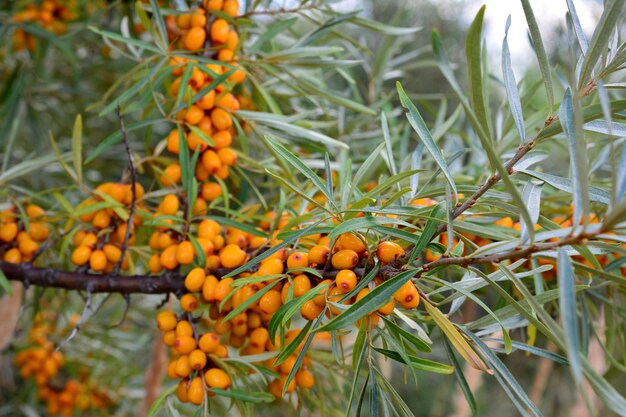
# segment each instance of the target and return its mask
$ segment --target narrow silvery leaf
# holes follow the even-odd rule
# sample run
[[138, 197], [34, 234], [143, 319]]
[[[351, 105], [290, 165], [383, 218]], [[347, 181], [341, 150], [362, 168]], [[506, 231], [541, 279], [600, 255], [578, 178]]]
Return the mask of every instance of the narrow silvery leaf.
[[533, 225], [528, 225], [524, 222], [521, 223], [521, 241], [524, 242], [530, 237], [531, 243], [533, 240], [534, 230], [534, 226], [537, 222], [540, 214], [541, 190], [542, 190], [541, 185], [529, 180], [525, 185], [522, 192], [523, 199], [525, 203]]
[[407, 96], [401, 84], [398, 81], [397, 88], [402, 106], [408, 110], [406, 116], [410, 124], [432, 156], [435, 161], [442, 171], [453, 191], [456, 199], [457, 191], [456, 186], [448, 167], [440, 151], [437, 147], [423, 119], [415, 106]]
[[[560, 190], [568, 192], [573, 194], [574, 187], [571, 180], [562, 177], [530, 170], [521, 169], [516, 172], [519, 172], [528, 175], [543, 181]], [[609, 192], [602, 188], [591, 186], [588, 190], [589, 194], [588, 195], [591, 201], [597, 202], [609, 205], [611, 201], [611, 197]], [[621, 159], [626, 163], [626, 156]]]
[[521, 1], [526, 18], [534, 48], [540, 68], [546, 91], [550, 112], [551, 114], [554, 104], [553, 91], [549, 63], [547, 55], [536, 19], [529, 0], [521, 0]]
[[618, 165], [619, 171], [617, 175], [617, 184], [616, 191], [617, 189], [616, 195], [617, 201], [621, 201], [623, 199], [626, 192], [626, 143], [623, 147], [620, 162]]
[[610, 122], [603, 120], [596, 120], [584, 124], [584, 130], [596, 132], [608, 135], [613, 135], [622, 137], [626, 136], [626, 124], [617, 122]]
[[576, 312], [575, 278], [573, 269], [569, 257], [564, 248], [559, 248], [558, 253], [557, 266], [558, 264], [557, 274], [559, 293], [559, 302], [561, 319], [565, 332], [565, 341], [567, 348], [567, 355], [572, 373], [577, 384], [580, 384], [582, 380], [582, 373], [579, 355], [580, 346], [579, 345], [578, 328]]
[[593, 70], [596, 66], [601, 56], [604, 52], [609, 42], [610, 37], [614, 30], [624, 5], [625, 0], [611, 0], [606, 2], [606, 5], [590, 42], [588, 50], [583, 62], [580, 76], [578, 82], [578, 89], [582, 90], [584, 86], [590, 79]]
[[[424, 146], [421, 142], [411, 155], [411, 170], [416, 170], [420, 169], [421, 163], [422, 154]], [[416, 175], [411, 176], [410, 180], [411, 194], [411, 198], [413, 198], [417, 195], [419, 183], [419, 174], [414, 174]]]
[[571, 165], [573, 189], [574, 201], [574, 225], [578, 224], [582, 218], [588, 211], [588, 173], [586, 153], [584, 138], [582, 131], [582, 121], [577, 110], [577, 98], [573, 98], [571, 89], [567, 88], [559, 110], [559, 116], [561, 124], [568, 140], [569, 150]]
[[587, 39], [584, 33], [574, 5], [573, 0], [566, 0], [567, 5], [571, 18], [573, 27], [577, 38], [583, 55], [585, 55], [588, 47]]
[[507, 39], [512, 17], [509, 14], [505, 28], [505, 36], [503, 41], [502, 54], [502, 65], [503, 77], [510, 109], [519, 134], [522, 143], [526, 142], [526, 136], [522, 108], [519, 94], [511, 62], [511, 58]]
[[386, 115], [382, 111], [381, 118], [381, 125], [383, 133], [383, 136], [386, 146], [389, 168], [392, 175], [397, 175], [397, 170], [395, 162], [392, 148], [391, 137], [389, 132], [389, 128]]

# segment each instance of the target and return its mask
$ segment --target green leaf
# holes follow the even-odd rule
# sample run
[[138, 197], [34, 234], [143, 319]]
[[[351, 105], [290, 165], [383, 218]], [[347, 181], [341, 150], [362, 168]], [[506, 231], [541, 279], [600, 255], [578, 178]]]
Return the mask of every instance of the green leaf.
[[116, 33], [104, 30], [101, 30], [93, 26], [89, 26], [88, 28], [95, 33], [105, 38], [108, 38], [122, 43], [126, 45], [131, 45], [153, 52], [157, 54], [161, 54], [163, 52], [161, 50], [148, 42], [132, 38], [126, 37]]
[[503, 41], [502, 54], [502, 65], [503, 79], [511, 112], [522, 143], [526, 142], [526, 135], [524, 123], [524, 119], [522, 107], [515, 77], [512, 67], [510, 52], [507, 39], [512, 17], [509, 15], [507, 19], [505, 30], [505, 36]]
[[407, 35], [414, 33], [422, 29], [419, 27], [400, 27], [384, 24], [374, 20], [361, 18], [359, 17], [355, 17], [350, 20], [350, 23], [376, 31], [386, 35], [398, 36]]
[[455, 196], [458, 194], [454, 181], [447, 165], [440, 151], [437, 147], [424, 121], [416, 107], [410, 100], [406, 94], [401, 84], [397, 81], [396, 85], [402, 106], [409, 111], [406, 115], [409, 122], [424, 144], [444, 174], [453, 191]]
[[425, 342], [421, 339], [409, 332], [405, 330], [389, 319], [383, 316], [383, 321], [390, 332], [395, 333], [413, 345], [419, 351], [428, 353], [432, 351], [431, 347]]
[[456, 350], [466, 361], [470, 366], [476, 369], [492, 375], [494, 370], [489, 369], [480, 357], [469, 344], [449, 319], [436, 307], [426, 300], [422, 300], [426, 310], [435, 323], [449, 340]]
[[263, 391], [253, 391], [243, 390], [232, 388], [226, 390], [218, 388], [210, 388], [209, 391], [217, 395], [222, 397], [226, 397], [245, 402], [254, 403], [270, 403], [275, 401], [274, 396], [267, 392]]
[[[529, 170], [520, 170], [515, 172], [517, 172], [525, 174], [543, 181], [560, 190], [573, 194], [574, 188], [571, 181], [568, 179], [550, 174]], [[589, 199], [593, 201], [609, 205], [611, 198], [609, 192], [599, 187], [589, 186], [588, 191]]]
[[477, 416], [477, 404], [470, 387], [466, 380], [464, 375], [465, 373], [464, 369], [457, 359], [448, 340], [444, 338], [443, 340], [445, 345], [447, 354], [451, 361], [454, 368], [455, 377], [456, 377], [459, 387], [463, 393], [469, 406], [473, 416]]
[[159, 396], [152, 404], [147, 412], [146, 417], [155, 417], [162, 407], [166, 399], [171, 395], [175, 393], [178, 386], [178, 384], [174, 384], [163, 392]]
[[588, 50], [584, 57], [581, 68], [578, 84], [578, 89], [582, 90], [591, 77], [592, 73], [598, 62], [601, 56], [605, 51], [609, 43], [610, 38], [616, 27], [618, 21], [623, 12], [624, 0], [610, 0], [605, 3], [605, 7], [592, 36]]
[[82, 177], [83, 179], [82, 170], [82, 118], [79, 113], [76, 117], [73, 129], [72, 138], [72, 146], [73, 164], [74, 168], [77, 178], [78, 183], [82, 185]]
[[574, 5], [573, 0], [566, 0], [567, 5], [568, 9], [571, 19], [573, 28], [577, 38], [583, 55], [586, 55], [588, 48], [588, 43]]
[[[52, 147], [57, 161], [68, 174], [72, 179], [77, 180], [77, 176], [75, 171], [65, 162], [65, 159], [61, 153], [51, 131], [49, 131], [49, 136]], [[35, 166], [33, 170], [40, 169], [39, 166]], [[8, 169], [3, 175], [10, 171]]]
[[262, 34], [258, 37], [254, 43], [249, 47], [248, 52], [250, 53], [256, 51], [262, 47], [266, 43], [270, 41], [274, 38], [281, 33], [286, 31], [292, 27], [298, 20], [297, 16], [289, 19], [282, 20], [278, 20], [274, 22], [263, 30]]
[[255, 293], [245, 301], [226, 315], [222, 321], [227, 322], [240, 313], [244, 311], [251, 305], [258, 300], [280, 282], [279, 278], [274, 280], [274, 281], [266, 285], [261, 289]]
[[486, 6], [484, 4], [479, 10], [469, 29], [466, 39], [466, 51], [467, 67], [470, 89], [470, 95], [472, 107], [484, 131], [491, 138], [491, 131], [486, 98], [486, 85], [483, 85], [483, 73], [482, 69], [483, 65], [482, 52], [482, 29], [484, 14]]
[[306, 165], [294, 154], [278, 142], [266, 136], [266, 141], [277, 154], [306, 177], [308, 179], [325, 195], [331, 205], [337, 210], [333, 196], [329, 193], [321, 179]]
[[[122, 138], [122, 133], [118, 130], [99, 142], [95, 147], [88, 155], [84, 162], [86, 165], [94, 160], [105, 150], [115, 144], [121, 142]], [[145, 127], [153, 125], [161, 121], [159, 120], [147, 120], [145, 121], [138, 122], [126, 126], [126, 131], [129, 132]]]
[[278, 366], [282, 363], [297, 349], [300, 344], [304, 339], [308, 335], [312, 325], [313, 325], [313, 321], [308, 321], [306, 325], [301, 329], [296, 337], [286, 346], [282, 349], [279, 354], [275, 359], [272, 365], [274, 367]]
[[387, 302], [394, 293], [415, 275], [417, 269], [412, 269], [400, 273], [391, 279], [387, 280], [375, 288], [361, 299], [353, 304], [346, 310], [331, 320], [323, 326], [316, 330], [316, 332], [338, 330], [349, 326], [354, 325], [355, 321], [374, 311]]
[[430, 217], [425, 226], [420, 236], [418, 243], [414, 247], [410, 255], [408, 264], [411, 264], [425, 249], [432, 239], [442, 221], [445, 214], [444, 210], [439, 205], [435, 205], [430, 213]]
[[578, 98], [572, 98], [571, 89], [567, 88], [559, 110], [559, 118], [568, 141], [569, 154], [571, 162], [572, 177], [574, 201], [574, 207], [573, 224], [577, 226], [582, 219], [587, 224], [587, 214], [589, 210], [588, 169], [587, 152], [580, 117], [580, 109]]
[[[410, 364], [409, 365], [417, 369], [429, 372], [443, 374], [450, 374], [454, 372], [453, 366], [448, 365], [433, 361], [421, 358], [411, 355], [407, 355], [410, 360]], [[385, 349], [379, 348], [374, 347], [373, 349], [382, 354], [398, 362], [406, 364], [406, 363], [398, 353], [394, 351]]]
[[557, 265], [557, 276], [559, 291], [559, 301], [561, 321], [563, 325], [567, 350], [567, 357], [570, 363], [570, 368], [575, 381], [579, 387], [582, 382], [582, 372], [579, 357], [580, 350], [576, 307], [575, 276], [570, 259], [565, 249], [561, 246], [558, 250]]
[[534, 48], [539, 64], [546, 91], [550, 115], [553, 111], [554, 103], [553, 91], [551, 78], [550, 67], [547, 55], [536, 19], [529, 0], [521, 0], [523, 8], [525, 14]]
[[8, 294], [9, 296], [13, 294], [12, 288], [4, 272], [0, 268], [0, 295], [3, 293]]

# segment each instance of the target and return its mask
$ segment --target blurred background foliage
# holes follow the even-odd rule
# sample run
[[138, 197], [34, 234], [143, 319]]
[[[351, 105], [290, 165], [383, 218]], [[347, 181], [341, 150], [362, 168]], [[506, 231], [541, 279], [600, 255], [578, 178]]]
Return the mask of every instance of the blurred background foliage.
[[[410, 170], [416, 143], [398, 99], [394, 83], [399, 80], [424, 117], [452, 166], [458, 186], [474, 185], [486, 178], [485, 158], [449, 84], [438, 69], [431, 48], [431, 29], [438, 29], [458, 78], [466, 89], [464, 42], [467, 30], [481, 2], [456, 0], [330, 1], [250, 1], [239, 31], [247, 35], [246, 48], [252, 48], [249, 62], [243, 63], [250, 72], [249, 94], [258, 111], [284, 115], [286, 121], [350, 145], [349, 151], [330, 143], [336, 171], [350, 158], [356, 167], [383, 141], [379, 112], [387, 113], [398, 170]], [[127, 157], [120, 149], [119, 121], [110, 104], [144, 79], [146, 50], [135, 55], [131, 49], [89, 28], [145, 39], [133, 2], [78, 1], [80, 14], [59, 37], [25, 24], [21, 27], [38, 38], [36, 51], [12, 52], [15, 24], [10, 17], [29, 1], [0, 1], [0, 137], [2, 166], [0, 197], [4, 200], [28, 195], [46, 207], [61, 209], [53, 193], [59, 190], [74, 205], [85, 197], [85, 191], [71, 182], [50, 151], [50, 135], [63, 153], [70, 152], [74, 119], [82, 114], [85, 186], [91, 187], [102, 181], [120, 181]], [[117, 416], [135, 415], [145, 393], [144, 371], [153, 365], [154, 313], [160, 297], [134, 297], [127, 313], [121, 296], [98, 296], [93, 303], [98, 307], [64, 351], [76, 359], [117, 403]], [[292, 150], [313, 168], [323, 169], [323, 146], [293, 130], [250, 117], [248, 129], [241, 128], [238, 140], [242, 161], [232, 181], [236, 194], [235, 206], [261, 197], [266, 210], [276, 206], [279, 196], [275, 182], [265, 174], [265, 168], [280, 169], [262, 137], [267, 134], [288, 140]], [[167, 157], [158, 153], [168, 129], [167, 116], [154, 102], [164, 101], [168, 80], [143, 85], [122, 107], [136, 153], [156, 163], [145, 163], [140, 180], [149, 191], [156, 188], [152, 175]], [[567, 366], [534, 359], [519, 351], [501, 358], [546, 415], [563, 415], [578, 398]], [[419, 384], [405, 383], [406, 376], [399, 366], [390, 371], [393, 384], [417, 417], [469, 416], [453, 376], [419, 372]], [[495, 39], [487, 38], [487, 51], [498, 65], [489, 67], [491, 86], [489, 93], [499, 153], [516, 148], [518, 141], [502, 84], [499, 60], [505, 20], [488, 19], [486, 25]], [[546, 104], [539, 69], [531, 53], [513, 63], [522, 92], [529, 136], [543, 126]], [[32, 386], [25, 386], [13, 376], [9, 357], [3, 355], [0, 373], [0, 415], [39, 416]], [[23, 307], [17, 339], [26, 334], [41, 302], [60, 312], [59, 320], [67, 323], [72, 313], [80, 313], [84, 302], [80, 294], [35, 289]], [[552, 66], [556, 68], [555, 97], [563, 97], [568, 73], [567, 33], [563, 15], [541, 27]], [[349, 370], [338, 369], [332, 358], [326, 358], [325, 381], [311, 391], [326, 402], [318, 415], [341, 415], [344, 411], [336, 407], [349, 393]], [[516, 410], [495, 379], [473, 375], [473, 382], [480, 416], [516, 416]], [[589, 161], [596, 168], [590, 176], [594, 184], [609, 184], [611, 176], [610, 138], [601, 133], [590, 133]], [[541, 164], [554, 174], [568, 177], [569, 159], [566, 140], [543, 142], [542, 149], [551, 155]], [[555, 191], [546, 197], [555, 213], [567, 211], [572, 196]], [[387, 174], [388, 157], [383, 153], [361, 185]], [[576, 2], [589, 12], [585, 19], [596, 22], [602, 9], [595, 0]], [[286, 414], [281, 406], [258, 407], [255, 415], [303, 415], [293, 408]], [[616, 388], [626, 385], [625, 374], [616, 367], [605, 376]], [[278, 25], [290, 28], [266, 43], [254, 43]], [[317, 47], [316, 55], [288, 53], [303, 45]], [[516, 30], [526, 36], [524, 17], [515, 13]], [[430, 162], [421, 167], [428, 171], [419, 182], [425, 183], [437, 166]], [[447, 356], [440, 342], [432, 359], [446, 361]], [[525, 328], [510, 332], [513, 339], [526, 339]], [[262, 13], [280, 8], [302, 10], [291, 13]], [[471, 321], [473, 311], [463, 311], [463, 322]], [[446, 191], [439, 183], [438, 195]]]

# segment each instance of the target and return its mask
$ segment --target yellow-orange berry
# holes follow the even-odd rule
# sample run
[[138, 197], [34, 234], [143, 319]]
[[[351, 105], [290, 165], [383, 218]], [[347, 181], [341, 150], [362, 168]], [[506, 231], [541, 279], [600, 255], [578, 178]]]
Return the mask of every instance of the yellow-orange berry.
[[160, 256], [160, 262], [162, 266], [166, 269], [171, 270], [175, 269], [178, 265], [177, 256], [177, 249], [178, 245], [171, 245], [162, 252]]
[[304, 268], [309, 266], [309, 254], [304, 252], [294, 252], [288, 257], [287, 261], [287, 265], [288, 269]]
[[115, 245], [109, 244], [107, 244], [103, 246], [103, 250], [105, 254], [108, 261], [109, 262], [113, 264], [118, 263], [121, 258], [122, 252], [120, 248]]
[[203, 287], [206, 276], [202, 268], [193, 268], [187, 275], [185, 279], [185, 288], [191, 292], [199, 292]]
[[211, 112], [211, 120], [214, 127], [218, 130], [222, 130], [229, 129], [232, 125], [232, 119], [230, 114], [224, 110], [220, 108], [214, 108]]
[[312, 300], [305, 302], [301, 307], [300, 312], [303, 318], [310, 321], [316, 319], [323, 311], [324, 307], [317, 304]]
[[405, 251], [401, 246], [394, 242], [388, 241], [384, 241], [379, 244], [376, 251], [376, 254], [379, 260], [384, 263], [389, 263], [404, 255]]
[[197, 345], [196, 340], [191, 336], [177, 336], [177, 337], [174, 343], [174, 348], [177, 352], [181, 354], [186, 355], [190, 353], [196, 349]]
[[72, 263], [79, 266], [85, 265], [88, 261], [89, 262], [92, 251], [90, 247], [81, 245], [75, 249], [72, 253], [71, 258]]
[[7, 251], [6, 252], [4, 256], [4, 261], [10, 263], [21, 263], [22, 261], [22, 256], [20, 251], [16, 248], [12, 248]]
[[187, 312], [192, 312], [196, 310], [199, 306], [199, 302], [196, 296], [188, 293], [183, 295], [180, 300], [180, 305], [181, 309]]
[[207, 384], [211, 388], [215, 388], [226, 389], [230, 387], [231, 383], [230, 377], [222, 370], [218, 368], [213, 368], [206, 371], [204, 375], [205, 375], [205, 380]]
[[0, 240], [7, 242], [12, 242], [16, 237], [18, 233], [18, 224], [14, 222], [4, 223], [4, 224], [0, 225]]
[[156, 319], [158, 328], [162, 331], [170, 331], [176, 329], [177, 320], [176, 315], [171, 311], [162, 311], [157, 315]]
[[212, 41], [216, 43], [223, 43], [227, 40], [229, 32], [229, 25], [227, 21], [223, 19], [216, 19], [210, 28], [210, 36]]
[[305, 294], [312, 288], [310, 280], [308, 276], [303, 274], [301, 274], [294, 277], [293, 282], [294, 287], [293, 292], [294, 297], [299, 297]]
[[332, 264], [335, 269], [352, 269], [357, 266], [359, 260], [359, 256], [354, 250], [348, 249], [343, 249], [333, 254], [331, 260]]
[[281, 295], [279, 291], [275, 290], [270, 290], [261, 297], [259, 301], [259, 307], [262, 312], [268, 314], [272, 314], [278, 310], [282, 304], [281, 299]]
[[239, 13], [239, 1], [237, 0], [225, 0], [223, 6], [223, 12], [232, 17], [236, 17]]
[[296, 374], [295, 378], [296, 382], [296, 383], [299, 387], [307, 389], [312, 387], [314, 384], [314, 378], [311, 372], [307, 369], [300, 369]]
[[330, 253], [330, 249], [326, 246], [322, 245], [316, 245], [311, 248], [308, 253], [311, 266], [322, 265], [326, 264], [328, 257]]
[[159, 211], [167, 215], [175, 215], [179, 208], [179, 201], [177, 196], [173, 194], [168, 194], [170, 195], [165, 196], [159, 207]]
[[194, 377], [189, 384], [187, 395], [189, 402], [196, 405], [200, 405], [204, 399], [204, 387], [202, 379], [198, 376]]
[[178, 400], [184, 403], [189, 402], [187, 386], [190, 380], [186, 379], [182, 379], [184, 380], [181, 380], [177, 387], [176, 393]]
[[201, 351], [205, 353], [213, 353], [220, 344], [220, 339], [218, 334], [212, 333], [208, 333], [201, 336], [199, 340], [198, 345]]
[[214, 296], [217, 301], [223, 301], [233, 289], [231, 286], [234, 280], [233, 278], [229, 277], [230, 278], [225, 278], [219, 281], [215, 288]]
[[176, 360], [176, 364], [174, 370], [176, 374], [180, 377], [186, 377], [190, 375], [192, 371], [192, 369], [189, 362], [189, 357], [186, 355], [182, 355]]
[[194, 247], [192, 243], [188, 241], [182, 241], [178, 246], [176, 252], [176, 259], [179, 264], [183, 265], [187, 265], [192, 263], [195, 255], [195, 251]]
[[183, 39], [183, 46], [188, 50], [197, 50], [202, 48], [206, 39], [206, 32], [204, 27], [193, 26], [184, 36]]
[[229, 244], [222, 249], [219, 254], [221, 264], [226, 268], [236, 268], [244, 264], [246, 260], [247, 254], [238, 246], [234, 244]]
[[195, 370], [199, 370], [204, 368], [207, 362], [207, 358], [206, 353], [199, 349], [196, 349], [189, 354], [189, 361], [191, 368]]
[[221, 187], [218, 183], [212, 182], [208, 182], [203, 184], [201, 188], [201, 195], [204, 200], [208, 201], [212, 201], [221, 195], [222, 195], [222, 191]]
[[419, 293], [416, 287], [411, 281], [408, 281], [394, 293], [394, 297], [397, 302], [400, 303], [401, 307], [407, 309], [411, 309], [416, 308], [419, 304], [420, 300]]
[[335, 281], [337, 288], [343, 293], [347, 293], [355, 287], [357, 283], [357, 277], [353, 270], [345, 269], [338, 272]]
[[340, 250], [343, 249], [350, 249], [358, 253], [361, 253], [367, 250], [367, 246], [362, 242], [360, 238], [351, 233], [344, 233], [338, 237], [335, 247]]
[[215, 295], [215, 291], [219, 281], [215, 276], [211, 275], [206, 277], [203, 283], [202, 290], [202, 296], [205, 301], [211, 302], [216, 300]]
[[161, 183], [166, 186], [170, 186], [179, 183], [181, 179], [181, 169], [179, 164], [175, 163], [166, 167], [160, 180]]

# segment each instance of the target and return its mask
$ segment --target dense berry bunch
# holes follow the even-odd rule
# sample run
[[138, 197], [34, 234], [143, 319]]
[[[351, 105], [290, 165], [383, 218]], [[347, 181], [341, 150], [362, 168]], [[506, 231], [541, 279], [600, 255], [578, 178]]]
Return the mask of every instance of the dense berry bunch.
[[[18, 23], [33, 23], [39, 25], [44, 29], [52, 32], [57, 35], [61, 35], [67, 31], [67, 23], [73, 21], [78, 17], [76, 0], [45, 0], [39, 3], [37, 2], [29, 2], [24, 10], [14, 15], [13, 20]], [[15, 31], [13, 42], [16, 50], [27, 49], [31, 51], [35, 50], [36, 45], [34, 36], [23, 29], [19, 28]]]
[[[111, 273], [119, 262], [122, 269], [127, 269], [129, 264], [128, 252], [124, 252], [124, 260], [122, 250], [128, 233], [127, 245], [131, 245], [135, 242], [134, 228], [142, 223], [142, 217], [135, 214], [130, 232], [128, 229], [128, 221], [130, 208], [132, 204], [133, 194], [131, 185], [116, 183], [104, 183], [97, 187], [92, 196], [82, 202], [79, 206], [77, 212], [81, 221], [85, 223], [84, 228], [78, 229], [73, 238], [74, 249], [70, 258], [75, 265], [87, 267], [95, 272]], [[143, 187], [137, 183], [135, 187], [135, 198], [138, 202], [144, 195]], [[136, 210], [142, 210], [142, 203], [136, 203]]]
[[0, 212], [0, 253], [3, 253], [2, 258], [5, 262], [14, 263], [30, 262], [39, 249], [42, 243], [48, 239], [50, 235], [50, 230], [46, 222], [46, 218], [44, 210], [40, 207], [36, 205], [29, 205], [25, 208], [23, 213], [19, 212], [15, 206]]
[[[29, 338], [29, 346], [19, 351], [15, 358], [16, 364], [19, 368], [19, 374], [24, 379], [32, 379], [35, 383], [39, 399], [45, 403], [50, 416], [72, 417], [78, 413], [89, 413], [89, 415], [106, 415], [106, 409], [113, 405], [111, 398], [105, 393], [97, 388], [84, 376], [77, 378], [70, 378], [63, 366], [65, 362], [65, 357], [62, 352], [55, 350], [54, 344], [48, 337], [57, 331], [55, 323], [57, 315], [47, 312], [36, 314]], [[71, 328], [76, 324], [78, 317], [73, 316], [68, 324]]]

